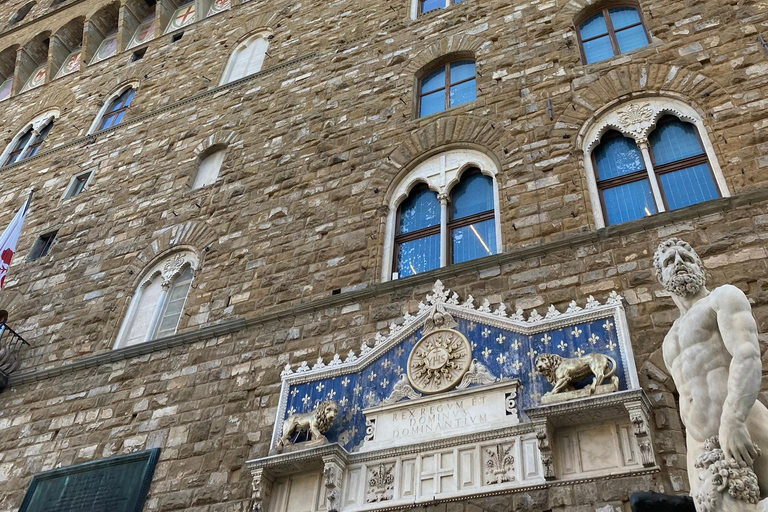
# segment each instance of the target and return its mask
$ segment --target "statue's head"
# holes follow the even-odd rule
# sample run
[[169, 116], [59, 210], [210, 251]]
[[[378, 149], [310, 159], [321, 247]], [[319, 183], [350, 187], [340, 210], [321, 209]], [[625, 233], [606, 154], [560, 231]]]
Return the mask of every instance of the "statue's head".
[[654, 255], [654, 265], [657, 279], [667, 291], [679, 296], [688, 296], [696, 293], [705, 285], [705, 276], [700, 258], [688, 243], [677, 238], [670, 238], [659, 245]]

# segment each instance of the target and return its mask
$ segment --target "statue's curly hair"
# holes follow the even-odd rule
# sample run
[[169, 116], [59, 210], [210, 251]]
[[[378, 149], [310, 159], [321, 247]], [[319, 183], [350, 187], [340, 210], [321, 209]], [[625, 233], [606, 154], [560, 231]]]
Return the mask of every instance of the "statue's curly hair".
[[702, 267], [702, 262], [696, 251], [692, 248], [690, 244], [678, 238], [674, 237], [661, 242], [658, 246], [653, 257], [653, 263], [657, 280], [662, 281], [662, 256], [664, 252], [671, 247], [678, 246], [692, 253], [694, 260], [699, 267]]

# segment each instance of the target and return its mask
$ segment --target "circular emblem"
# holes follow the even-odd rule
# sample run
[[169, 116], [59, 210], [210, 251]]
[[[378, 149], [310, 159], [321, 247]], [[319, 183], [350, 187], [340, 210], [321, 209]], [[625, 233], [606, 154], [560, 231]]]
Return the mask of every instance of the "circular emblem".
[[413, 388], [422, 393], [427, 394], [437, 393], [449, 390], [457, 385], [469, 368], [471, 360], [471, 346], [465, 336], [455, 330], [447, 329], [441, 329], [432, 332], [422, 338], [414, 347], [409, 357], [407, 367], [407, 374]]

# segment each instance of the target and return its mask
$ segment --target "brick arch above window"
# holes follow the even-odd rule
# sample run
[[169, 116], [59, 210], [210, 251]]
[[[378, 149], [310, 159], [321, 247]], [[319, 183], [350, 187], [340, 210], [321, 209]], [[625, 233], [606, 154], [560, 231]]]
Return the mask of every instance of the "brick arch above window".
[[[409, 134], [408, 138], [392, 151], [387, 158], [388, 164], [400, 170], [401, 175], [435, 153], [458, 147], [476, 149], [489, 155], [499, 166], [508, 152], [513, 151], [511, 141], [507, 141], [505, 131], [488, 120], [473, 116], [461, 115], [459, 116], [445, 116], [436, 119], [417, 131]], [[399, 176], [395, 181], [403, 178]]]
[[197, 255], [198, 260], [202, 265], [206, 255], [210, 254], [215, 250], [219, 236], [215, 230], [206, 224], [194, 221], [172, 226], [164, 230], [154, 239], [137, 255], [133, 257], [129, 270], [135, 276], [141, 275], [142, 270], [174, 251], [184, 249], [194, 251]]
[[486, 41], [475, 36], [459, 34], [446, 37], [422, 50], [410, 59], [409, 63], [405, 68], [405, 72], [412, 74], [418, 78], [431, 68], [440, 63], [457, 58], [476, 58], [478, 51]]

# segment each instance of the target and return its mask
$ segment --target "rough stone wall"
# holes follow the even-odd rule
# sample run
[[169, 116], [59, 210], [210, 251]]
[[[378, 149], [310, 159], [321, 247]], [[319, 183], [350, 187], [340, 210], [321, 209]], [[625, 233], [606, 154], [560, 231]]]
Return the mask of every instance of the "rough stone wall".
[[[439, 275], [452, 290], [516, 307], [541, 307], [618, 290], [624, 295], [641, 378], [655, 406], [656, 442], [664, 474], [643, 487], [680, 491], [686, 488], [682, 437], [671, 386], [652, 356], [677, 313], [655, 284], [650, 259], [658, 240], [678, 233], [699, 249], [715, 285], [731, 281], [750, 295], [761, 332], [768, 332], [766, 248], [768, 196], [763, 190], [768, 154], [765, 96], [768, 57], [757, 38], [768, 18], [768, 9], [759, 2], [642, 2], [645, 21], [655, 41], [649, 47], [597, 64], [582, 66], [572, 25], [584, 2], [501, 2], [470, 0], [410, 22], [405, 1], [384, 4], [337, 2], [280, 3], [253, 0], [187, 28], [176, 43], [167, 34], [151, 42], [143, 59], [130, 63], [130, 51], [3, 102], [0, 118], [4, 140], [9, 140], [29, 119], [52, 107], [62, 111], [42, 155], [0, 171], [0, 219], [9, 219], [32, 186], [36, 195], [0, 305], [11, 308], [11, 324], [31, 343], [22, 370], [56, 366], [111, 349], [139, 274], [155, 256], [181, 243], [192, 246], [204, 257], [179, 328], [183, 332], [238, 318], [256, 320], [266, 313], [285, 311], [284, 317], [228, 335], [13, 387], [0, 395], [0, 511], [17, 508], [33, 472], [156, 445], [163, 449], [147, 510], [245, 510], [249, 481], [243, 461], [267, 453], [282, 365], [354, 349], [416, 305]], [[725, 199], [595, 233], [578, 140], [579, 129], [605, 105], [616, 100], [661, 93], [682, 99], [702, 113], [733, 199]], [[505, 253], [399, 282], [380, 284], [387, 191], [408, 165], [426, 153], [449, 144], [474, 144], [500, 161], [501, 230]], [[477, 101], [426, 118], [414, 119], [414, 75], [436, 57], [460, 50], [476, 54], [478, 73]], [[251, 30], [267, 27], [274, 33], [263, 73], [243, 83], [214, 91], [232, 46]], [[84, 0], [42, 19], [44, 1], [17, 28], [0, 34], [0, 51], [97, 11], [103, 2]], [[606, 496], [576, 489], [508, 499], [530, 509], [584, 511], [625, 502], [626, 494]], [[112, 131], [82, 140], [101, 105], [120, 84], [135, 80], [140, 85], [124, 124]], [[232, 135], [219, 182], [202, 190], [188, 191], [198, 145]], [[37, 235], [60, 229], [50, 256], [29, 263], [24, 258]], [[87, 192], [70, 200], [60, 199], [72, 175], [86, 170], [97, 172]], [[8, 19], [25, 1], [0, 4], [0, 19]], [[456, 507], [497, 510], [492, 501]]]

